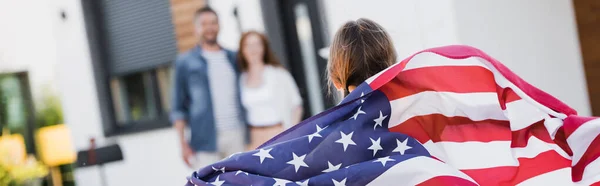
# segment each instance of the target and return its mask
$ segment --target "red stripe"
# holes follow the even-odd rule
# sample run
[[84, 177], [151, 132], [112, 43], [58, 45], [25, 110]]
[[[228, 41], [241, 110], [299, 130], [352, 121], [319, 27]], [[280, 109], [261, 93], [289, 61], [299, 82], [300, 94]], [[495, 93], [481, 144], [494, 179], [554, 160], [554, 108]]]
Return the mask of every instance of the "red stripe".
[[511, 88], [503, 88], [499, 86], [497, 86], [497, 90], [499, 99], [500, 107], [501, 105], [502, 110], [506, 110], [506, 104], [521, 99]]
[[[581, 158], [573, 168], [572, 172], [574, 181], [578, 181], [582, 180], [584, 170], [585, 170], [590, 163], [600, 157], [600, 136], [596, 136], [595, 138], [589, 146]], [[598, 169], [598, 167], [588, 167], [594, 169]]]
[[397, 126], [391, 127], [389, 131], [403, 133], [417, 139], [419, 142], [424, 143], [430, 140], [434, 142], [446, 141], [449, 142], [459, 142], [476, 141], [480, 142], [503, 141], [512, 141], [511, 147], [526, 147], [530, 137], [534, 136], [543, 141], [549, 143], [555, 143], [551, 138], [546, 129], [543, 120], [535, 123], [528, 127], [517, 131], [511, 131], [509, 121], [491, 120], [473, 121], [466, 117], [449, 117], [439, 114], [432, 114], [430, 115], [420, 116], [414, 117]]
[[591, 186], [600, 186], [600, 181], [598, 182], [596, 182], [590, 185]]
[[574, 116], [570, 116], [563, 120], [563, 129], [567, 138], [581, 126], [586, 124], [587, 122], [598, 118], [596, 117], [588, 117]]
[[526, 180], [542, 174], [563, 168], [570, 167], [571, 161], [561, 156], [553, 151], [546, 151], [533, 158], [518, 158], [519, 163], [518, 167], [513, 166], [497, 167], [484, 169], [464, 170], [460, 170], [473, 178], [478, 183], [483, 186], [490, 185], [515, 185]]
[[473, 57], [479, 57], [484, 59], [490, 62], [503, 76], [522, 90], [526, 94], [536, 101], [558, 112], [563, 113], [567, 115], [576, 115], [577, 113], [574, 109], [570, 108], [570, 107], [554, 97], [540, 90], [526, 82], [501, 63], [488, 55], [482, 51], [476, 48], [468, 46], [462, 45], [454, 45], [450, 46], [447, 46], [429, 49], [421, 52], [430, 52], [435, 53], [442, 56], [453, 59], [463, 59]]
[[536, 137], [542, 141], [549, 143], [555, 143], [551, 138], [544, 124], [544, 120], [540, 120], [530, 126], [520, 130], [514, 131], [512, 133], [512, 142], [511, 147], [515, 148], [520, 147], [526, 147], [528, 143], [528, 141], [531, 136], [535, 136]]
[[[419, 186], [438, 186], [442, 185], [447, 186], [468, 186], [472, 185], [476, 186], [477, 184], [465, 179], [459, 177], [451, 176], [437, 176], [416, 185]], [[401, 181], [403, 180], [399, 180], [397, 181]]]
[[577, 115], [576, 111], [552, 96], [540, 90], [526, 82], [498, 61], [476, 48], [470, 46], [460, 45], [452, 45], [448, 46], [433, 48], [416, 53], [402, 61], [401, 63], [385, 71], [370, 84], [373, 90], [378, 89], [391, 80], [405, 67], [407, 63], [411, 61], [414, 56], [425, 52], [431, 52], [452, 59], [463, 59], [473, 57], [479, 57], [488, 61], [508, 80], [514, 84], [526, 94], [536, 101], [558, 112], [568, 115]]
[[421, 68], [404, 71], [388, 83], [382, 86], [379, 90], [383, 91], [388, 97], [388, 99], [393, 100], [425, 91], [451, 92], [460, 93], [487, 92], [496, 92], [497, 88], [496, 84], [490, 84], [490, 82], [494, 82], [493, 74], [488, 70], [482, 67], [476, 66], [445, 66], [443, 67], [431, 67]]

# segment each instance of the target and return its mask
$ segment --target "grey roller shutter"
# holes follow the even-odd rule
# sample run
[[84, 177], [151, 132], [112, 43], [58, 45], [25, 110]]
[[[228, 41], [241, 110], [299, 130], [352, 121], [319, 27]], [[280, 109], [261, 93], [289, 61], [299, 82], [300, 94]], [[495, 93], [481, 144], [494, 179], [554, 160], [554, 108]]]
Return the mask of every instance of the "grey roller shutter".
[[102, 0], [103, 11], [102, 14], [104, 26], [109, 68], [112, 75], [122, 74], [144, 70], [152, 68], [172, 62], [177, 52], [176, 43], [169, 0]]

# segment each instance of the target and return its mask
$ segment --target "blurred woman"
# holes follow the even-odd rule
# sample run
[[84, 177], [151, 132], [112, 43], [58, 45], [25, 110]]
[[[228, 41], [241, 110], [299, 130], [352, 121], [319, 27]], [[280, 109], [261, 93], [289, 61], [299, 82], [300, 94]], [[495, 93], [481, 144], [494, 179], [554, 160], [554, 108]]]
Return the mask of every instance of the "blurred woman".
[[270, 47], [266, 38], [263, 34], [254, 31], [250, 31], [243, 34], [240, 40], [240, 50], [238, 53], [238, 66], [242, 72], [240, 82], [242, 103], [246, 111], [246, 115], [250, 128], [250, 135], [251, 141], [248, 149], [254, 149], [271, 138], [300, 121], [302, 116], [302, 100], [295, 82], [290, 73], [282, 67], [275, 57]]

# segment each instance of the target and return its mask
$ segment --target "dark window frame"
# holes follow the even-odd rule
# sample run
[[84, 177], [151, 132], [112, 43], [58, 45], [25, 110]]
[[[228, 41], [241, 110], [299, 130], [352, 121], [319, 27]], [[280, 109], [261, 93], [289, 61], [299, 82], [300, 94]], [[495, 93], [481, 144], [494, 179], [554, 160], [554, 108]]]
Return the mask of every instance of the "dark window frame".
[[[36, 145], [34, 136], [38, 126], [35, 123], [35, 119], [37, 115], [35, 108], [29, 80], [29, 73], [26, 71], [18, 71], [16, 72], [6, 72], [0, 73], [0, 75], [14, 76], [19, 80], [23, 101], [24, 107], [25, 105], [24, 111], [26, 115], [26, 121], [24, 135], [26, 148], [26, 152], [32, 154], [36, 154]], [[0, 122], [0, 130], [2, 130], [5, 124]], [[1, 107], [0, 112], [4, 112]]]
[[166, 66], [161, 66], [144, 69], [140, 69], [136, 72], [142, 72], [152, 70], [152, 76], [154, 80], [152, 83], [152, 89], [154, 93], [153, 99], [156, 100], [158, 113], [156, 119], [147, 119], [127, 122], [126, 125], [119, 125], [115, 113], [113, 102], [113, 97], [111, 93], [110, 80], [115, 77], [122, 76], [127, 74], [111, 74], [109, 71], [107, 43], [102, 15], [102, 2], [94, 0], [81, 0], [84, 17], [85, 27], [88, 39], [88, 44], [91, 58], [94, 77], [96, 87], [102, 126], [103, 126], [103, 133], [106, 137], [129, 134], [136, 133], [158, 129], [167, 128], [171, 126], [168, 116], [168, 114], [163, 114], [159, 88], [155, 70]]

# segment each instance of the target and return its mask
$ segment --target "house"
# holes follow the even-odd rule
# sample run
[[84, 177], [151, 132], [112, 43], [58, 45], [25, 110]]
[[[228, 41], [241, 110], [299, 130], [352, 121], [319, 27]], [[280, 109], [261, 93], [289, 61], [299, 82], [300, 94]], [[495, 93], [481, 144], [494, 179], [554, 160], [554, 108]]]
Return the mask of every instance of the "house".
[[183, 184], [192, 171], [183, 165], [175, 132], [170, 126], [166, 114], [169, 108], [170, 67], [176, 54], [195, 45], [191, 16], [198, 7], [210, 5], [219, 13], [221, 28], [219, 41], [225, 47], [236, 50], [241, 31], [258, 30], [267, 34], [276, 53], [295, 78], [305, 99], [307, 117], [334, 105], [336, 100], [328, 96], [323, 79], [326, 60], [319, 53], [325, 50], [337, 28], [346, 21], [366, 17], [383, 25], [391, 35], [400, 59], [425, 48], [453, 44], [467, 44], [481, 49], [502, 62], [525, 80], [562, 100], [584, 115], [600, 114], [600, 84], [596, 74], [600, 74], [596, 55], [600, 40], [591, 30], [600, 28], [600, 22], [585, 17], [600, 15], [599, 9], [585, 8], [599, 5], [592, 0], [578, 1], [560, 0], [556, 1], [534, 0], [479, 1], [475, 0], [448, 1], [338, 0], [181, 0], [159, 1], [57, 0], [49, 2], [40, 0], [0, 1], [0, 73], [27, 72], [34, 101], [42, 91], [41, 84], [52, 84], [54, 89], [61, 97], [66, 123], [71, 128], [76, 150], [88, 150], [90, 138], [94, 138], [99, 146], [119, 143], [125, 160], [107, 164], [101, 169], [90, 167], [76, 169], [74, 176], [77, 184], [89, 186], [101, 185], [101, 175], [105, 175], [107, 185], [172, 185]]

